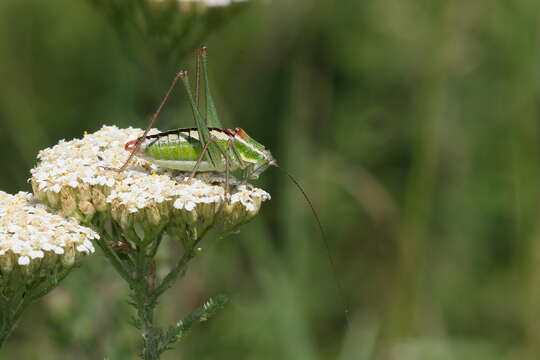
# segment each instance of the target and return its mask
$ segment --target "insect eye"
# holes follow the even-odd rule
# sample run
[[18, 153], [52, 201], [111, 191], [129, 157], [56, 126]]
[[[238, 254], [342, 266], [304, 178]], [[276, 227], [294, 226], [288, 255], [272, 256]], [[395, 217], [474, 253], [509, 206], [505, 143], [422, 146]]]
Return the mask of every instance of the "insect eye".
[[239, 127], [235, 128], [235, 133], [239, 136], [244, 139], [246, 138], [244, 130], [241, 128], [237, 128]]

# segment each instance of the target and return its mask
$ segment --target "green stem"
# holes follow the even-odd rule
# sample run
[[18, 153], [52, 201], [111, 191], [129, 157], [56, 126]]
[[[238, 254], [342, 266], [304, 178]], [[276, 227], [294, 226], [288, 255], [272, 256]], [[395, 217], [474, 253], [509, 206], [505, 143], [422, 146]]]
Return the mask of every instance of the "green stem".
[[137, 302], [137, 308], [140, 324], [140, 329], [143, 340], [143, 346], [142, 359], [149, 360], [159, 359], [160, 331], [158, 327], [154, 323], [154, 306], [149, 298], [148, 291], [142, 291], [143, 295], [139, 292], [136, 296]]
[[[0, 333], [0, 348], [2, 348], [6, 341], [18, 324], [19, 320], [21, 316], [24, 311], [32, 301], [29, 297], [20, 300], [19, 306], [12, 306], [17, 309], [10, 315], [10, 309], [3, 309], [7, 312], [2, 316], [2, 327]], [[10, 305], [15, 305], [14, 303]]]
[[[120, 258], [114, 250], [108, 245], [104, 235], [102, 238], [96, 242], [115, 269], [128, 284], [132, 292], [133, 305], [135, 306], [138, 317], [137, 326], [141, 332], [143, 340], [143, 347], [141, 358], [145, 360], [154, 360], [159, 359], [159, 352], [160, 330], [154, 323], [154, 310], [156, 303], [152, 295], [153, 289], [154, 269], [150, 266], [153, 262], [153, 256], [147, 256], [147, 252], [146, 247], [137, 247], [135, 254], [129, 256], [125, 259]], [[130, 265], [134, 266], [135, 273], [132, 275], [128, 269]]]
[[153, 258], [156, 254], [159, 248], [159, 246], [164, 237], [163, 232], [160, 232], [157, 237], [157, 239], [152, 246], [151, 250], [150, 251], [149, 256]]
[[154, 298], [156, 299], [174, 284], [179, 276], [183, 276], [187, 269], [187, 265], [190, 260], [196, 255], [195, 246], [186, 250], [186, 251], [180, 260], [172, 270], [168, 273], [154, 293]]
[[133, 280], [131, 276], [118, 256], [106, 243], [105, 236], [102, 235], [100, 239], [95, 241], [116, 270], [128, 284], [132, 284]]
[[[119, 255], [111, 245], [115, 243], [115, 237], [124, 238], [119, 234], [102, 235], [101, 239], [96, 242], [115, 269], [127, 283], [131, 291], [131, 303], [137, 312], [135, 326], [139, 329], [143, 342], [142, 351], [140, 355], [143, 360], [158, 360], [162, 352], [170, 348], [173, 343], [179, 340], [195, 321], [188, 321], [188, 325], [181, 323], [177, 326], [178, 332], [170, 331], [166, 334], [155, 322], [154, 313], [159, 297], [174, 284], [177, 279], [186, 273], [188, 262], [197, 254], [196, 247], [206, 231], [185, 239], [184, 246], [185, 252], [174, 267], [156, 287], [156, 281], [155, 256], [163, 238], [163, 231], [155, 232], [146, 242], [138, 242], [136, 247], [129, 250], [127, 254]], [[213, 307], [208, 305], [198, 321], [204, 321], [206, 313], [211, 314]], [[176, 329], [173, 325], [172, 329]]]
[[154, 324], [154, 309], [157, 304], [152, 294], [155, 280], [155, 270], [153, 267], [154, 259], [146, 256], [146, 247], [137, 247], [136, 278], [132, 285], [133, 297], [134, 298], [139, 319], [139, 325], [143, 341], [143, 346], [142, 359], [147, 360], [159, 359], [160, 337], [161, 330]]

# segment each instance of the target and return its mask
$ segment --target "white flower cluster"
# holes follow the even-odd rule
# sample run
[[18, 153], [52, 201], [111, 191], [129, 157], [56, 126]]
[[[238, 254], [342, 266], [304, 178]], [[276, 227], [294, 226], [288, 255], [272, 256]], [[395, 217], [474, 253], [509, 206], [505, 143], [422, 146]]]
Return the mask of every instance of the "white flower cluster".
[[236, 193], [232, 194], [230, 202], [233, 204], [239, 203], [245, 207], [247, 211], [257, 211], [260, 204], [257, 203], [257, 201], [264, 201], [270, 199], [270, 195], [263, 190], [256, 188], [249, 187], [245, 185], [240, 185], [237, 189]]
[[130, 153], [124, 149], [125, 143], [142, 135], [143, 130], [134, 128], [120, 129], [114, 126], [106, 126], [92, 134], [85, 134], [83, 138], [66, 141], [62, 140], [56, 145], [41, 151], [38, 156], [40, 163], [31, 171], [32, 175], [31, 181], [36, 197], [57, 209], [62, 209], [63, 216], [73, 216], [90, 220], [99, 212], [105, 213], [110, 212], [112, 218], [122, 224], [123, 229], [146, 217], [150, 217], [152, 226], [166, 225], [170, 215], [183, 217], [192, 222], [199, 221], [215, 222], [213, 220], [222, 220], [230, 225], [240, 224], [248, 220], [257, 213], [262, 202], [270, 198], [269, 194], [248, 184], [239, 186], [236, 181], [231, 181], [230, 195], [227, 200], [223, 182], [216, 182], [218, 174], [201, 174], [194, 179], [188, 179], [185, 173], [161, 168], [135, 156], [125, 171], [118, 173], [110, 168], [119, 168], [124, 164]]
[[[91, 185], [101, 185], [111, 187], [115, 184], [115, 178], [111, 176], [102, 166], [120, 167], [126, 159], [126, 151], [120, 151], [127, 139], [132, 139], [141, 134], [141, 130], [130, 128], [121, 130], [116, 127], [105, 127], [100, 131], [91, 135], [85, 134], [83, 138], [70, 141], [61, 140], [55, 147], [43, 149], [38, 155], [40, 162], [37, 167], [31, 170], [32, 176], [32, 181], [36, 183], [40, 191], [44, 190], [59, 193], [63, 186], [76, 188], [85, 183]], [[133, 163], [138, 163], [136, 158]]]
[[65, 266], [71, 266], [79, 255], [94, 253], [94, 249], [91, 240], [100, 238], [93, 230], [79, 225], [74, 219], [67, 219], [49, 212], [46, 206], [35, 202], [31, 194], [23, 192], [13, 195], [0, 191], [0, 262], [3, 271], [10, 271], [14, 264], [26, 266], [47, 256], [60, 259]]

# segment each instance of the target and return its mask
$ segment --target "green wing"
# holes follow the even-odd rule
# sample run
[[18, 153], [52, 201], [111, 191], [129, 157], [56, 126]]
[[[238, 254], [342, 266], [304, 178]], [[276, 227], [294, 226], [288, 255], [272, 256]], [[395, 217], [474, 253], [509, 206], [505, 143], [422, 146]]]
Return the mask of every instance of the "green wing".
[[219, 163], [218, 160], [220, 159], [221, 151], [218, 146], [217, 143], [213, 142], [209, 143], [210, 136], [210, 132], [202, 117], [193, 97], [190, 84], [189, 79], [186, 72], [182, 72], [178, 74], [182, 80], [188, 96], [197, 127], [199, 135], [199, 139], [203, 148], [207, 146], [208, 150], [205, 156], [208, 161], [217, 167]]
[[201, 50], [203, 78], [205, 87], [206, 104], [207, 120], [207, 126], [219, 128], [224, 128], [220, 121], [217, 112], [211, 93], [210, 89], [208, 73], [207, 67], [208, 61], [206, 48], [203, 47]]
[[213, 127], [222, 129], [223, 127], [219, 119], [215, 105], [211, 94], [208, 73], [208, 65], [207, 52], [205, 47], [199, 48], [198, 56], [201, 56], [202, 62], [203, 81], [204, 81], [206, 101], [206, 122], [202, 116], [199, 107], [194, 99], [188, 77], [186, 72], [179, 73], [187, 92], [192, 109], [198, 131], [201, 144], [203, 147], [207, 146], [207, 150], [205, 158], [216, 167], [221, 164], [219, 160], [223, 157], [228, 161], [228, 154], [215, 142], [210, 141], [211, 134], [208, 128]]

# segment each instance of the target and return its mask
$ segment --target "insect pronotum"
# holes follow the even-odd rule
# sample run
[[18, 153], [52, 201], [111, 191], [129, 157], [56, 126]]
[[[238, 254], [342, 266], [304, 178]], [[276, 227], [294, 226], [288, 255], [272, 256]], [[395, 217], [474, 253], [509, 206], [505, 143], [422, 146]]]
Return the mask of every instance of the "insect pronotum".
[[[210, 172], [225, 173], [225, 184], [226, 194], [229, 195], [229, 182], [230, 172], [239, 170], [243, 172], [243, 180], [255, 179], [270, 166], [278, 167], [277, 163], [269, 151], [261, 144], [252, 138], [241, 128], [228, 129], [223, 127], [219, 119], [210, 90], [207, 66], [207, 47], [200, 47], [197, 52], [196, 64], [197, 68], [195, 99], [192, 93], [187, 71], [181, 71], [177, 73], [164, 97], [149, 123], [143, 135], [126, 143], [125, 150], [132, 152], [121, 168], [115, 170], [119, 172], [124, 171], [135, 155], [161, 167], [183, 171], [190, 172], [190, 179], [198, 172]], [[175, 129], [152, 135], [148, 135], [178, 80], [182, 81], [188, 96], [196, 127]], [[329, 245], [320, 220], [311, 201], [303, 189], [294, 177], [284, 169], [280, 168], [289, 178], [300, 191], [308, 203], [318, 225], [335, 279], [337, 288], [344, 304], [346, 320], [349, 324], [348, 310], [343, 291], [331, 253]], [[201, 113], [199, 93], [201, 89], [199, 82], [202, 69], [202, 74], [205, 97], [205, 113], [204, 120]]]

